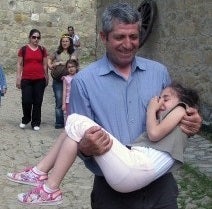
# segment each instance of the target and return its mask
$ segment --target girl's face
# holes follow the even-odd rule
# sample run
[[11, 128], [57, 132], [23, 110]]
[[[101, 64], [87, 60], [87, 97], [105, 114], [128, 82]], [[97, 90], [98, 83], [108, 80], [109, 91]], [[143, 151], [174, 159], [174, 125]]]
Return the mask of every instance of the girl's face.
[[64, 37], [63, 39], [62, 37], [61, 44], [64, 50], [65, 48], [67, 50], [70, 46], [70, 39], [68, 37]]
[[67, 69], [69, 73], [69, 75], [75, 75], [77, 71], [77, 70], [76, 66], [73, 64], [69, 63], [68, 62]]
[[179, 98], [176, 92], [176, 91], [169, 87], [165, 88], [162, 92], [160, 96], [162, 100], [163, 98], [163, 104], [161, 106], [159, 111], [161, 111], [159, 112], [169, 110], [171, 109], [179, 103]]

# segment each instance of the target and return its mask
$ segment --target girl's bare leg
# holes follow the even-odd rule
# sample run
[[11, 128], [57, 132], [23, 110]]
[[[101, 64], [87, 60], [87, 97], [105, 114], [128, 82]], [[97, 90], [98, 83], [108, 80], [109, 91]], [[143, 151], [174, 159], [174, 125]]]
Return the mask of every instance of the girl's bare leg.
[[61, 146], [52, 170], [51, 174], [50, 174], [46, 183], [47, 186], [52, 189], [58, 189], [61, 182], [69, 169], [74, 162], [76, 158], [77, 154], [77, 148], [78, 146], [76, 141], [74, 141], [67, 136]]
[[64, 130], [59, 136], [55, 142], [54, 144], [49, 151], [45, 157], [36, 165], [37, 169], [45, 173], [48, 173], [53, 167], [55, 163], [57, 157], [61, 148], [63, 143], [64, 143], [65, 139], [67, 136], [67, 135]]

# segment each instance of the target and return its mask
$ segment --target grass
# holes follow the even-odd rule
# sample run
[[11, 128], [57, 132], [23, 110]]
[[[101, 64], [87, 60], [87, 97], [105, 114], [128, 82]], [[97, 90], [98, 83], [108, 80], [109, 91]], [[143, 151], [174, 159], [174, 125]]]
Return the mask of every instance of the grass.
[[189, 208], [196, 209], [212, 209], [212, 179], [208, 177], [202, 173], [196, 168], [195, 168], [188, 164], [184, 164], [183, 168], [182, 166], [181, 177], [182, 177], [178, 182], [179, 189], [180, 191], [178, 199], [179, 208], [184, 209], [188, 207], [186, 206], [189, 205], [191, 206], [187, 208]]

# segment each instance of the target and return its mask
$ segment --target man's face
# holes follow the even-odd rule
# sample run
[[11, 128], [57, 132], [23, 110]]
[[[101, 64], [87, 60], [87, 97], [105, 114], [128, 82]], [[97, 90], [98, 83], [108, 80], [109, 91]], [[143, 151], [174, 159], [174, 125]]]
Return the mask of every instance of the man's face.
[[123, 67], [129, 65], [131, 65], [131, 63], [139, 47], [139, 25], [138, 23], [132, 24], [127, 24], [116, 21], [114, 21], [113, 25], [113, 29], [107, 36], [103, 33], [100, 34], [103, 42], [106, 48], [107, 54], [111, 62], [117, 67]]
[[71, 37], [74, 33], [74, 32], [73, 28], [69, 28], [68, 31], [68, 32]]

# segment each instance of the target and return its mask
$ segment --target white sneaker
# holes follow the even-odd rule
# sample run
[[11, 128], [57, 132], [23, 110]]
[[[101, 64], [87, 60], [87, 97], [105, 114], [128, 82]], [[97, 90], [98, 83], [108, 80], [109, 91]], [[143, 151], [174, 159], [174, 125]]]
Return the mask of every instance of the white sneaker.
[[26, 126], [26, 124], [20, 123], [19, 127], [22, 129], [24, 129]]
[[36, 126], [32, 129], [35, 131], [39, 131], [40, 129], [40, 127]]

